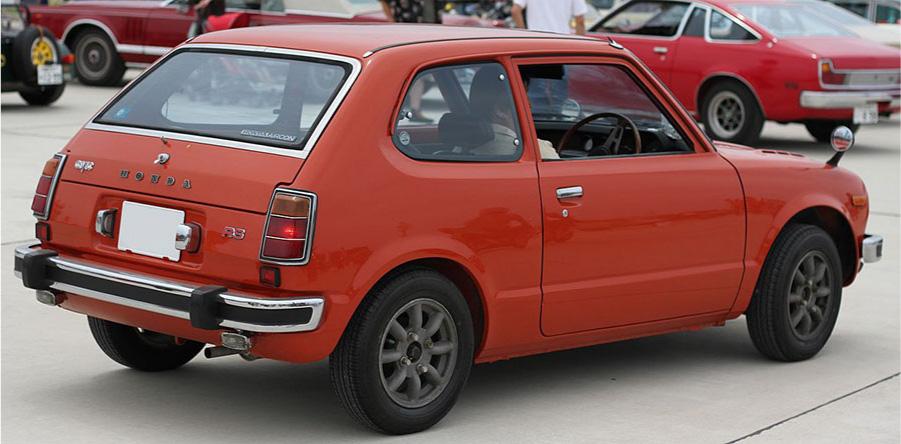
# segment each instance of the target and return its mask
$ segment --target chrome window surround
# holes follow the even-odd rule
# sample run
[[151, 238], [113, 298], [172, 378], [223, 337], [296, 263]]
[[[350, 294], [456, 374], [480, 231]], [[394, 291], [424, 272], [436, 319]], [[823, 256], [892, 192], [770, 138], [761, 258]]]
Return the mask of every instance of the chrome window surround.
[[[57, 153], [52, 157], [60, 159], [59, 163], [51, 180], [51, 184], [48, 193], [45, 197], [45, 205], [42, 214], [39, 214], [33, 211], [33, 215], [39, 220], [48, 220], [52, 206], [53, 197], [67, 157], [67, 155], [61, 153]], [[35, 190], [35, 195], [38, 195]]]
[[[707, 15], [705, 23], [705, 29], [704, 36], [706, 42], [713, 43], [740, 44], [754, 44], [759, 42], [762, 38], [761, 34], [756, 31], [745, 24], [743, 19], [736, 16], [717, 7], [704, 5], [706, 6], [698, 6], [696, 7], [707, 9]], [[737, 40], [713, 38], [710, 34], [710, 24], [712, 20], [712, 16], [714, 11], [721, 14], [736, 24], [755, 37], [755, 40]]]
[[819, 84], [821, 88], [829, 90], [898, 90], [901, 86], [899, 83], [894, 84], [856, 85], [840, 85], [824, 84], [822, 77], [822, 64], [827, 62], [831, 71], [837, 74], [842, 74], [848, 76], [855, 74], [901, 74], [897, 71], [893, 70], [878, 70], [856, 69], [845, 69], [843, 70], [835, 69], [831, 59], [819, 59], [816, 66], [817, 70]]
[[[213, 145], [298, 158], [306, 158], [322, 134], [358, 77], [361, 70], [361, 62], [355, 58], [318, 52], [248, 45], [189, 43], [178, 47], [156, 63], [162, 63], [174, 55], [186, 50], [195, 49], [235, 51], [263, 54], [285, 55], [340, 62], [349, 65], [351, 69], [343, 85], [338, 90], [328, 108], [324, 110], [318, 122], [311, 132], [303, 147], [296, 149], [282, 148], [274, 146], [208, 136], [201, 136], [176, 132], [97, 123], [95, 121], [99, 116], [130, 89], [125, 88], [95, 115], [91, 119], [83, 128], [85, 129], [154, 137], [164, 137], [168, 139]], [[133, 85], [139, 82], [153, 70], [147, 70], [130, 83]]]
[[[310, 261], [311, 250], [315, 227], [318, 198], [315, 193], [304, 191], [285, 188], [276, 188], [272, 194], [268, 208], [260, 245], [259, 256], [261, 262], [279, 265], [305, 265]], [[306, 232], [304, 239], [305, 243], [302, 257], [298, 259], [288, 260], [280, 258], [274, 258], [268, 257], [263, 254], [270, 222], [272, 216], [271, 211], [275, 196], [280, 193], [285, 194], [291, 194], [305, 197], [310, 199], [310, 211], [307, 220]]]
[[627, 1], [613, 11], [602, 18], [593, 28], [597, 27], [599, 29], [588, 31], [594, 33], [602, 33], [605, 35], [622, 35], [631, 38], [651, 39], [665, 41], [673, 41], [681, 37], [688, 20], [694, 8], [698, 6], [694, 3], [687, 1], [653, 0], [640, 0], [655, 3], [680, 3], [687, 4], [688, 6], [674, 35], [670, 36], [665, 36], [645, 35], [624, 33], [610, 32], [600, 29], [600, 24], [621, 10], [636, 2]]
[[[324, 299], [319, 297], [262, 298], [229, 291], [219, 295], [224, 304], [242, 308], [264, 310], [276, 310], [295, 309], [309, 307], [312, 311], [310, 320], [306, 324], [260, 325], [228, 320], [224, 320], [220, 323], [221, 327], [261, 333], [284, 333], [310, 331], [316, 329], [320, 323], [324, 306]], [[191, 297], [192, 291], [202, 286], [183, 283], [98, 265], [75, 259], [57, 256], [46, 259], [60, 269], [86, 276], [167, 293], [187, 298]], [[60, 291], [67, 292], [111, 303], [187, 320], [191, 317], [188, 312], [141, 301], [134, 300], [117, 295], [101, 292], [63, 283], [55, 282], [49, 287]], [[20, 259], [40, 244], [32, 243], [15, 248], [15, 256]], [[16, 276], [21, 278], [21, 272], [15, 272]]]

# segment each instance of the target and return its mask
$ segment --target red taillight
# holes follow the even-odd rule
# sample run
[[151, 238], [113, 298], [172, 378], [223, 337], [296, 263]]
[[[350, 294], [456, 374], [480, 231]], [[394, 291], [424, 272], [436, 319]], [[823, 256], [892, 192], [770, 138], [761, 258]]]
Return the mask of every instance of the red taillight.
[[279, 189], [274, 193], [271, 203], [260, 254], [263, 261], [279, 263], [304, 264], [308, 259], [315, 214], [316, 196], [311, 193], [283, 189]]
[[820, 78], [823, 85], [839, 86], [845, 84], [847, 75], [836, 72], [830, 60], [820, 60]]
[[75, 60], [75, 58], [74, 54], [68, 53], [70, 54], [67, 54], [61, 58], [61, 63], [69, 65], [74, 64]]
[[65, 161], [65, 155], [61, 154], [57, 154], [45, 163], [45, 164], [38, 182], [33, 199], [31, 208], [35, 217], [41, 220], [48, 218], [57, 180]]

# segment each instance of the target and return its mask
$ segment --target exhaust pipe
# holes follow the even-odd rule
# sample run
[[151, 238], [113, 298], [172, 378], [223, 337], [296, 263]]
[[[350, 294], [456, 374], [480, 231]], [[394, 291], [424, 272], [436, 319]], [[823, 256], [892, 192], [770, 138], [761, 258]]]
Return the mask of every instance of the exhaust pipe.
[[207, 359], [210, 359], [238, 354], [242, 353], [240, 351], [231, 349], [225, 347], [217, 346], [212, 346], [204, 349], [204, 354]]

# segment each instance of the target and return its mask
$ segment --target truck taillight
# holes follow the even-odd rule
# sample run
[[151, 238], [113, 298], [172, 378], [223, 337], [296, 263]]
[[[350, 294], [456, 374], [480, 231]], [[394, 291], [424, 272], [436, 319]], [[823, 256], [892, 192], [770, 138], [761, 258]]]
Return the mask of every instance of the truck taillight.
[[284, 264], [305, 264], [309, 258], [315, 218], [316, 200], [316, 195], [311, 193], [286, 189], [276, 189], [271, 201], [265, 227], [265, 234], [262, 241], [260, 259], [265, 262]]
[[846, 74], [837, 73], [830, 60], [820, 60], [820, 80], [823, 85], [838, 86], [845, 85], [846, 81]]
[[65, 162], [65, 154], [55, 154], [51, 159], [46, 162], [37, 185], [31, 206], [34, 216], [40, 220], [45, 220], [49, 217], [50, 209], [52, 204], [53, 196], [60, 173]]

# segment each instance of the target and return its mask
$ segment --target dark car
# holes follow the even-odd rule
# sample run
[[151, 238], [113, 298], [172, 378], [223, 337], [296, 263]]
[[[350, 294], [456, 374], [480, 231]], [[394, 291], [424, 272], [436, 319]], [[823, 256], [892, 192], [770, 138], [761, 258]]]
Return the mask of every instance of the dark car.
[[64, 92], [66, 79], [71, 77], [70, 65], [74, 61], [74, 57], [63, 44], [56, 39], [50, 31], [43, 27], [30, 25], [29, 9], [21, 3], [4, 1], [2, 5], [2, 92], [18, 92], [25, 101], [32, 105], [48, 105], [56, 101]]

